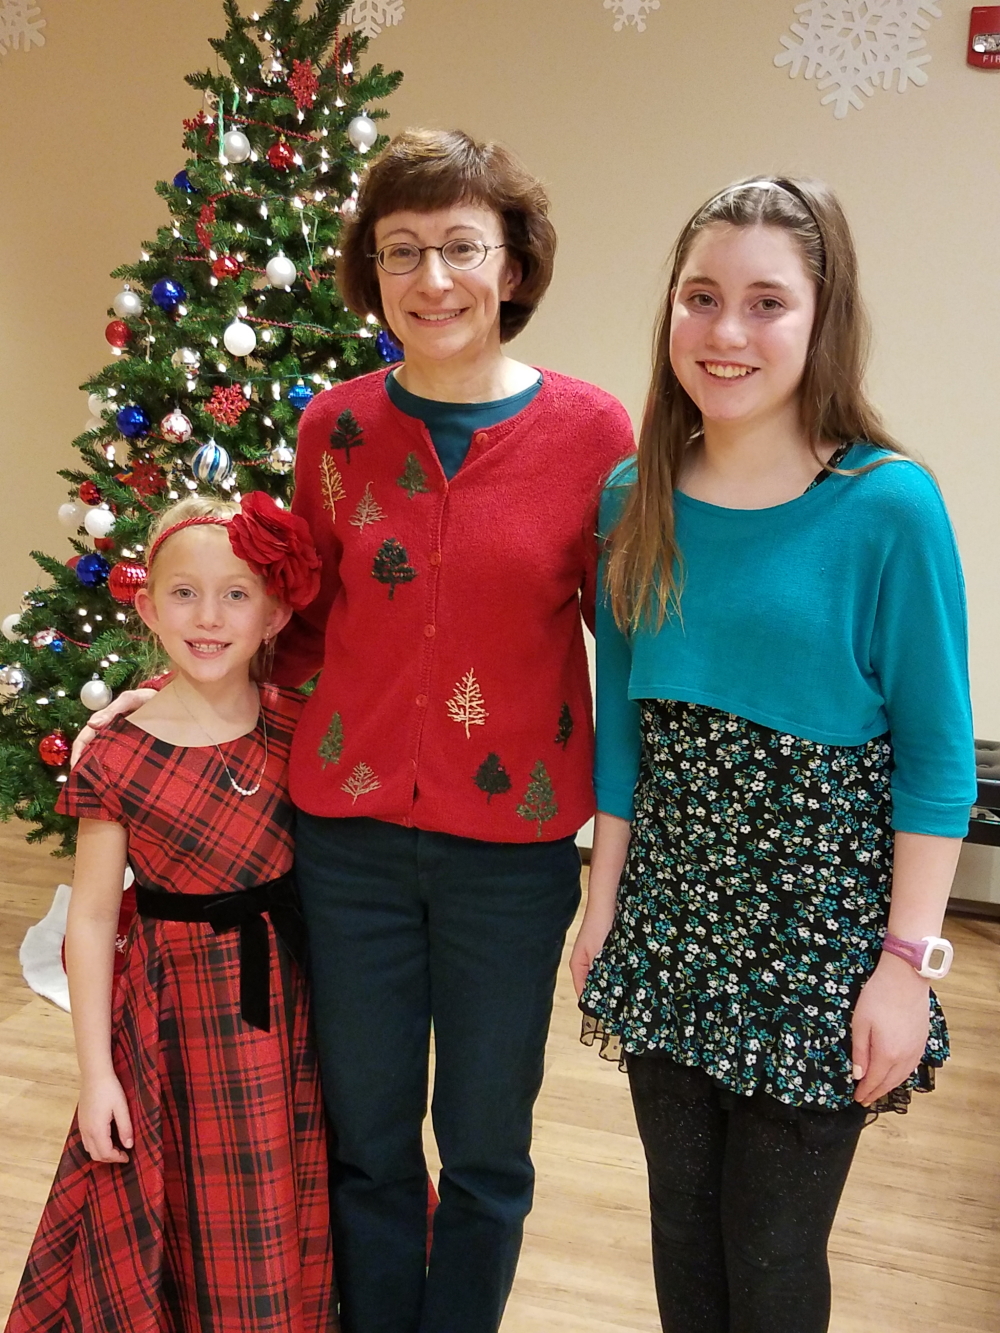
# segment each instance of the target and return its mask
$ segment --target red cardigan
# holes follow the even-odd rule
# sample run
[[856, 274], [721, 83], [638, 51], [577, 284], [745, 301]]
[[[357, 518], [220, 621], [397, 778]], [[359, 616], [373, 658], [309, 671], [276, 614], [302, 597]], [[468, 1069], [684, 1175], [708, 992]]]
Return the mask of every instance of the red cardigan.
[[278, 683], [299, 684], [323, 669], [297, 729], [291, 757], [291, 793], [298, 807], [317, 816], [360, 816], [478, 839], [508, 842], [551, 840], [574, 834], [593, 812], [591, 698], [580, 611], [592, 626], [596, 571], [596, 514], [601, 484], [615, 463], [634, 448], [629, 417], [617, 400], [591, 385], [545, 370], [539, 394], [517, 417], [476, 433], [466, 460], [451, 482], [446, 481], [426, 427], [391, 404], [382, 370], [317, 395], [300, 421], [293, 509], [308, 521], [324, 564], [321, 592], [280, 636], [273, 677]]

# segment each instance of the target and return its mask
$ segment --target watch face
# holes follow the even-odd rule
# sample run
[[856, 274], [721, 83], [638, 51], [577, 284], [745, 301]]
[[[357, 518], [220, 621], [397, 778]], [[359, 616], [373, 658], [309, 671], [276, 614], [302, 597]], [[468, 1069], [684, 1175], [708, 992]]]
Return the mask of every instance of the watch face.
[[918, 969], [920, 975], [930, 979], [941, 979], [949, 972], [953, 959], [953, 948], [949, 941], [935, 937], [928, 937], [925, 941], [926, 946], [922, 964]]

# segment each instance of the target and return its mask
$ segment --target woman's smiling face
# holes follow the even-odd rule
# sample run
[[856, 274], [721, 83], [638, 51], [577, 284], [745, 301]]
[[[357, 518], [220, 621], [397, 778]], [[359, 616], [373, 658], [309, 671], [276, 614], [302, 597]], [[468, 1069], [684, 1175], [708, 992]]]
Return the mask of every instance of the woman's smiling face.
[[673, 294], [670, 333], [670, 360], [676, 376], [707, 422], [758, 425], [798, 410], [798, 393], [806, 362], [816, 311], [816, 286], [796, 241], [785, 228], [762, 225], [741, 228], [723, 222], [706, 227], [693, 242]]
[[495, 355], [500, 345], [500, 304], [509, 299], [521, 279], [518, 264], [512, 263], [505, 248], [490, 249], [480, 267], [459, 271], [447, 265], [436, 248], [456, 239], [475, 241], [491, 247], [504, 247], [502, 219], [492, 210], [473, 203], [463, 203], [431, 212], [400, 211], [381, 218], [375, 228], [375, 250], [397, 244], [425, 249], [416, 270], [399, 276], [377, 270], [381, 296], [388, 324], [403, 346], [407, 362], [439, 362], [456, 358], [473, 363], [484, 353]]

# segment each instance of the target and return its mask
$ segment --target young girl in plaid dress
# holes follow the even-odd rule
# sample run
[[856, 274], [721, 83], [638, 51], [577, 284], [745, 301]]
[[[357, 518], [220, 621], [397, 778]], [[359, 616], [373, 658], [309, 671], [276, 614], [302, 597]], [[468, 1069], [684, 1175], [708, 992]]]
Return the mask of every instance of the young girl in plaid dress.
[[[7, 1326], [8, 1333], [326, 1333], [337, 1328], [321, 1099], [302, 972], [301, 923], [291, 882], [292, 810], [286, 791], [287, 756], [300, 705], [299, 695], [253, 681], [259, 652], [318, 587], [318, 562], [304, 521], [283, 512], [264, 494], [251, 494], [239, 506], [189, 499], [165, 512], [152, 536], [148, 584], [137, 596], [136, 607], [172, 662], [172, 681], [129, 717], [117, 717], [89, 747], [60, 796], [59, 809], [81, 818], [66, 951], [81, 1083], [79, 1107]], [[137, 913], [122, 979], [112, 995], [114, 941], [126, 858], [136, 874]]]

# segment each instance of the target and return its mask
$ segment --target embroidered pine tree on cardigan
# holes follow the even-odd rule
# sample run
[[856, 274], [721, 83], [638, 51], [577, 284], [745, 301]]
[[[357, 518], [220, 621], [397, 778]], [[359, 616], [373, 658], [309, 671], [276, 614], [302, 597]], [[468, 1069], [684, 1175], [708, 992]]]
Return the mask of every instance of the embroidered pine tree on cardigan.
[[560, 712], [557, 732], [554, 743], [562, 745], [565, 750], [574, 728], [574, 722], [568, 702], [564, 702]]
[[407, 457], [403, 473], [397, 479], [397, 484], [408, 492], [408, 497], [412, 500], [417, 493], [425, 493], [429, 491], [427, 484], [427, 476], [416, 454], [411, 452]]
[[336, 523], [336, 501], [346, 499], [346, 494], [341, 473], [332, 455], [328, 453], [324, 453], [321, 459], [321, 486], [323, 497], [323, 508], [330, 512], [332, 522]]
[[345, 408], [338, 416], [335, 429], [330, 434], [330, 449], [343, 449], [345, 453], [345, 460], [349, 465], [351, 449], [362, 446], [365, 442], [363, 437], [364, 432], [350, 408]]
[[372, 491], [372, 483], [369, 481], [353, 515], [348, 522], [362, 531], [367, 525], [382, 521], [386, 518], [386, 514], [374, 498]]
[[372, 769], [365, 762], [358, 762], [347, 781], [342, 785], [341, 790], [352, 796], [352, 805], [361, 796], [371, 792], [381, 787], [381, 783]]
[[416, 571], [408, 562], [408, 554], [400, 542], [394, 538], [387, 538], [375, 554], [372, 575], [375, 579], [389, 586], [389, 600], [393, 599], [396, 584], [411, 582], [417, 575]]
[[491, 752], [480, 766], [473, 779], [477, 787], [487, 795], [487, 805], [491, 800], [493, 795], [501, 795], [506, 793], [512, 788], [512, 780], [497, 754]]
[[480, 687], [474, 676], [474, 671], [470, 669], [456, 685], [454, 694], [447, 704], [449, 715], [452, 720], [464, 726], [467, 738], [470, 738], [470, 726], [475, 725], [482, 726], [489, 715], [484, 706]]
[[539, 760], [534, 765], [529, 782], [521, 802], [516, 809], [517, 815], [526, 820], [537, 822], [537, 838], [541, 838], [544, 825], [558, 814], [558, 805], [555, 800], [551, 779], [543, 762]]
[[323, 762], [324, 771], [329, 764], [339, 765], [344, 743], [344, 736], [341, 713], [334, 713], [327, 731], [318, 748], [318, 753]]

